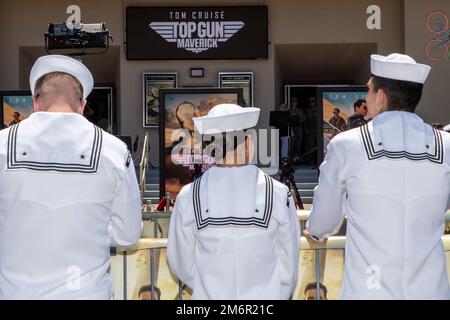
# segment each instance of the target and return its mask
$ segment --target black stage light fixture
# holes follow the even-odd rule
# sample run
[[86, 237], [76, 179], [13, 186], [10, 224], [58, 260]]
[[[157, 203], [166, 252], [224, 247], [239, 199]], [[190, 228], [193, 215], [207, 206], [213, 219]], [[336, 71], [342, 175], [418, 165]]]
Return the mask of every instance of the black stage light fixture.
[[54, 50], [75, 49], [83, 50], [81, 52], [71, 54], [76, 55], [95, 54], [92, 52], [88, 53], [84, 51], [89, 48], [99, 48], [106, 49], [101, 52], [94, 52], [97, 53], [105, 53], [109, 47], [109, 42], [111, 37], [105, 23], [86, 24], [82, 23], [74, 26], [73, 28], [69, 28], [66, 23], [50, 23], [48, 26], [48, 32], [45, 33], [45, 43], [46, 51]]

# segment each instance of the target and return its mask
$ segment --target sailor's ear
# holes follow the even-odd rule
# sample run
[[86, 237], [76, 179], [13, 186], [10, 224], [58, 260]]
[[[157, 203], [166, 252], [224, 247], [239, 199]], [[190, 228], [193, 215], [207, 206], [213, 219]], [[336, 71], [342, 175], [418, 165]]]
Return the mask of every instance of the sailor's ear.
[[247, 162], [252, 164], [256, 163], [255, 153], [255, 149], [254, 140], [251, 134], [247, 135], [245, 135], [244, 141], [245, 145], [245, 149], [246, 159]]
[[379, 105], [381, 110], [379, 111], [386, 111], [388, 104], [388, 98], [384, 90], [383, 89], [379, 89], [376, 94], [376, 99], [377, 105]]
[[80, 105], [80, 106], [76, 112], [82, 115], [84, 114], [84, 110], [85, 110], [87, 104], [87, 100], [83, 100]]
[[39, 103], [38, 105], [37, 97], [35, 96], [32, 97], [33, 103], [33, 110], [34, 112], [38, 112], [39, 110]]
[[376, 93], [375, 94], [375, 100], [376, 114], [383, 112], [383, 108], [385, 104], [386, 99], [386, 95], [383, 89], [378, 89]]

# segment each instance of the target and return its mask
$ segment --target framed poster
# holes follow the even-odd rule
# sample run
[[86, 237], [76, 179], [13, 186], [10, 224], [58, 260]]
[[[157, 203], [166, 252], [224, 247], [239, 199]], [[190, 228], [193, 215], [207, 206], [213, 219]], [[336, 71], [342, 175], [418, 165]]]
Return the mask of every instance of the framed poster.
[[254, 98], [253, 89], [253, 72], [220, 72], [218, 75], [218, 83], [220, 88], [243, 88], [243, 106], [248, 107], [252, 107]]
[[[348, 87], [352, 85], [350, 84], [336, 85], [332, 84], [322, 85], [309, 84], [311, 85], [285, 85], [284, 88], [284, 102], [290, 109], [291, 103], [291, 98], [295, 96], [297, 98], [301, 97], [305, 95], [305, 93], [309, 96], [315, 95], [314, 96], [315, 98], [317, 94], [316, 90], [321, 88], [324, 87], [334, 87], [338, 88], [343, 87]], [[310, 91], [314, 91], [313, 95]]]
[[30, 91], [4, 91], [0, 92], [0, 96], [2, 103], [2, 108], [0, 114], [0, 129], [8, 127], [25, 119], [29, 117], [34, 110], [32, 96]]
[[318, 119], [317, 92], [321, 87], [345, 87], [350, 85], [317, 85], [312, 84], [308, 85], [284, 85], [284, 101], [292, 115], [298, 116], [298, 124], [290, 127], [288, 132], [290, 137], [289, 152], [289, 156], [292, 160], [294, 164], [305, 165], [319, 166], [321, 157], [318, 157], [319, 142], [322, 138], [320, 134], [321, 123]]
[[85, 118], [107, 132], [112, 134], [116, 133], [115, 116], [116, 116], [114, 106], [114, 92], [112, 86], [95, 86], [92, 91], [87, 98], [87, 104], [84, 110], [84, 114]]
[[171, 89], [177, 87], [177, 73], [157, 73], [145, 72], [143, 75], [143, 127], [148, 128], [155, 127], [159, 127], [159, 108], [160, 104], [159, 95], [159, 89]]
[[[160, 194], [162, 199], [166, 192], [170, 192], [171, 198], [175, 199], [177, 195], [183, 186], [193, 181], [197, 175], [202, 173], [215, 163], [214, 159], [198, 153], [194, 154], [194, 150], [200, 150], [202, 147], [202, 141], [195, 141], [196, 136], [192, 117], [205, 116], [213, 106], [223, 103], [232, 103], [237, 104], [242, 103], [242, 88], [190, 88], [188, 89], [164, 89], [160, 90], [160, 100], [161, 104], [160, 113], [160, 145], [164, 149], [160, 154]], [[191, 149], [188, 154], [176, 152], [172, 155], [175, 148], [179, 148], [182, 143]]]
[[367, 86], [352, 86], [350, 87], [322, 87], [318, 89], [317, 99], [319, 107], [320, 116], [318, 117], [318, 121], [320, 121], [320, 133], [319, 144], [322, 145], [318, 148], [320, 164], [322, 162], [325, 156], [328, 144], [336, 135], [343, 131], [347, 130], [348, 118], [355, 113], [353, 106], [356, 101], [360, 99], [366, 99], [367, 95]]
[[[113, 96], [113, 87], [94, 87], [93, 90], [87, 99], [87, 104], [83, 115], [91, 122], [108, 132], [113, 133], [115, 130], [114, 119]], [[5, 91], [0, 92], [0, 96], [2, 103], [2, 109], [0, 113], [0, 123], [2, 128], [8, 127], [16, 121], [21, 121], [26, 119], [34, 112], [32, 96], [30, 91]]]

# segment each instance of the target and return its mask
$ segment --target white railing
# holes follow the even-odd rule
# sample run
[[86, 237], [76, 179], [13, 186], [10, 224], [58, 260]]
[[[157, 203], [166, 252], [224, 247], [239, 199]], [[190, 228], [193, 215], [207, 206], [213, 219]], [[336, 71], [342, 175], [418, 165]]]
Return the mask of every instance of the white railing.
[[[115, 266], [122, 266], [120, 272], [115, 269], [116, 277], [112, 277], [116, 280], [115, 286], [121, 287], [119, 291], [124, 292], [121, 295], [123, 299], [133, 298], [133, 294], [129, 292], [128, 286], [128, 282], [131, 272], [127, 266], [127, 260], [134, 255], [138, 255], [146, 250], [150, 257], [150, 262], [147, 270], [150, 274], [149, 281], [151, 288], [151, 297], [155, 296], [155, 289], [159, 278], [157, 276], [158, 268], [161, 268], [160, 253], [167, 248], [167, 235], [163, 234], [164, 238], [160, 238], [157, 229], [156, 224], [154, 224], [154, 230], [156, 230], [155, 237], [148, 237], [140, 239], [138, 243], [130, 247], [117, 249], [116, 261]], [[323, 254], [328, 250], [345, 250], [346, 236], [332, 236], [322, 243], [318, 242], [308, 241], [305, 237], [301, 237], [300, 246], [300, 251], [313, 251], [315, 259], [315, 281], [318, 289], [323, 275], [323, 270], [327, 262]], [[168, 220], [170, 217], [170, 212], [152, 212], [150, 213], [144, 213], [144, 218], [148, 219], [154, 223], [159, 219]], [[179, 299], [183, 299], [183, 284], [176, 279], [171, 286], [178, 286], [175, 298]], [[309, 210], [298, 210], [297, 212], [299, 221], [303, 224], [309, 217]], [[450, 253], [450, 234], [442, 236], [443, 245], [448, 256]], [[446, 213], [446, 223], [450, 225], [450, 212]], [[166, 273], [170, 273], [167, 267]], [[296, 293], [294, 298], [299, 297]], [[320, 290], [315, 290], [319, 294]], [[166, 230], [168, 225], [166, 221]]]

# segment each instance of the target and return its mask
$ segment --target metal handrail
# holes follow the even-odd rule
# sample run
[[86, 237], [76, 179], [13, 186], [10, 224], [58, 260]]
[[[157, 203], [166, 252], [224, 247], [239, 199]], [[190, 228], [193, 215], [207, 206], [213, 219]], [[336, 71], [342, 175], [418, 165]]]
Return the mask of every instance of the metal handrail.
[[141, 194], [141, 203], [143, 203], [144, 196], [146, 185], [146, 177], [148, 165], [149, 141], [148, 143], [149, 138], [149, 134], [147, 132], [145, 135], [143, 149], [141, 157], [139, 175], [139, 183]]
[[[160, 211], [157, 211], [153, 212], [143, 212], [143, 220], [160, 219], [169, 219], [171, 216], [171, 212]], [[304, 222], [308, 220], [310, 214], [310, 210], [297, 210], [297, 214], [298, 218], [299, 221]], [[445, 215], [445, 219], [446, 223], [450, 223], [450, 210], [447, 210], [446, 214]], [[343, 218], [346, 219], [346, 217]]]
[[[154, 254], [161, 249], [167, 249], [168, 238], [157, 238], [157, 232], [155, 238], [142, 238], [134, 245], [123, 248], [117, 248], [117, 253], [123, 257], [124, 261], [123, 277], [124, 289], [124, 299], [127, 299], [127, 288], [126, 284], [128, 275], [126, 267], [126, 255], [146, 250], [150, 251], [150, 273], [151, 295], [153, 300], [155, 294], [156, 280], [155, 278], [156, 270]], [[300, 244], [299, 249], [303, 251], [308, 251], [310, 250], [315, 252], [316, 276], [317, 295], [316, 299], [319, 299], [320, 289], [320, 252], [328, 250], [345, 250], [346, 240], [346, 236], [332, 236], [322, 242], [318, 242], [312, 241], [303, 236], [300, 239]], [[151, 220], [156, 223], [157, 219], [170, 219], [172, 212], [144, 212], [143, 215], [144, 220]], [[302, 222], [306, 221], [310, 214], [310, 210], [297, 210], [298, 220]], [[442, 235], [442, 240], [445, 251], [450, 251], [450, 234]], [[184, 286], [178, 279], [178, 299], [181, 300]], [[446, 223], [450, 223], [450, 211], [446, 211]]]
[[[332, 236], [323, 242], [319, 242], [311, 241], [302, 236], [300, 242], [300, 250], [320, 250], [345, 249], [346, 236]], [[118, 248], [118, 252], [126, 252], [142, 250], [157, 249], [163, 249], [167, 248], [168, 238], [142, 238], [134, 245], [129, 247], [123, 248]], [[443, 235], [441, 239], [442, 239], [444, 246], [444, 251], [450, 251], [450, 235]]]
[[[306, 237], [301, 237], [301, 244], [300, 248], [305, 250], [314, 249], [345, 249], [345, 236], [332, 236], [322, 243], [307, 241]], [[167, 238], [142, 238], [138, 243], [130, 247], [124, 248], [118, 248], [119, 251], [130, 251], [148, 249], [166, 248], [167, 242]], [[171, 212], [158, 211], [156, 212], [143, 212], [143, 220], [170, 219], [171, 215]], [[304, 222], [308, 220], [310, 214], [310, 210], [297, 210], [297, 214], [299, 222]], [[442, 238], [446, 246], [446, 250], [450, 251], [450, 235], [443, 235]], [[450, 210], [446, 210], [445, 219], [446, 223], [450, 223]]]

